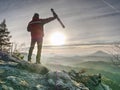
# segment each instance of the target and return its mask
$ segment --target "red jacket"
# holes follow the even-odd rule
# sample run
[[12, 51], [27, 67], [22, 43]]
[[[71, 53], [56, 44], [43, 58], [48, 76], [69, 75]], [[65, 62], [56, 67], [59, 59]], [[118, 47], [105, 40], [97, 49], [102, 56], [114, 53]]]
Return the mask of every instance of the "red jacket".
[[29, 22], [27, 29], [30, 33], [31, 31], [31, 35], [32, 39], [38, 39], [43, 38], [44, 34], [44, 27], [43, 29], [44, 24], [45, 24], [55, 19], [55, 17], [49, 17], [51, 18], [41, 19], [37, 18], [33, 18], [32, 21]]

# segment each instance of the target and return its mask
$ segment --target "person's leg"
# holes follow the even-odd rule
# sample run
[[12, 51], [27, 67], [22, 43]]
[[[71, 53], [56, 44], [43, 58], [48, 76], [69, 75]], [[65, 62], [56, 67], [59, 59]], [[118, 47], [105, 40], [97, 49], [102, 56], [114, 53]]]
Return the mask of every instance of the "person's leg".
[[42, 40], [41, 40], [37, 42], [37, 49], [39, 50], [37, 50], [36, 63], [40, 63], [41, 56], [42, 46]]
[[31, 43], [28, 56], [28, 61], [32, 62], [31, 61], [31, 58], [33, 50], [35, 45], [35, 41], [31, 40]]

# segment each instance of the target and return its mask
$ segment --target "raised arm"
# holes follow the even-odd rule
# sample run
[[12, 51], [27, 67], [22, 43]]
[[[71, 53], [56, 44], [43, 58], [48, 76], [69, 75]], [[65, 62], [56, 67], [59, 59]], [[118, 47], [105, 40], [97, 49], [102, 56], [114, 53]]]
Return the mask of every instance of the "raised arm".
[[49, 23], [49, 22], [54, 20], [55, 19], [56, 19], [55, 15], [54, 17], [50, 17], [45, 19], [42, 19], [42, 21], [44, 24]]

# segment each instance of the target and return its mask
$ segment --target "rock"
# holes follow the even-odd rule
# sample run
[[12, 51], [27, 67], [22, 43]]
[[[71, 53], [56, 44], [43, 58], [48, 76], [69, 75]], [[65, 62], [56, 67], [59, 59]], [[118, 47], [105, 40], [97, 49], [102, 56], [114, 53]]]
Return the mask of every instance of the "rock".
[[7, 53], [0, 51], [0, 59], [6, 61], [6, 62], [9, 61], [9, 55]]
[[16, 84], [19, 84], [19, 80], [20, 81], [17, 77], [13, 76], [8, 76], [6, 79]]
[[100, 84], [94, 88], [97, 90], [113, 90], [107, 85], [103, 84]]
[[[88, 75], [81, 73], [77, 72], [73, 70], [69, 72], [61, 71], [58, 72], [56, 71], [53, 72], [48, 70], [47, 68], [40, 64], [37, 64], [29, 63], [25, 61], [20, 60], [13, 58], [9, 58], [10, 62], [6, 64], [5, 63], [7, 62], [2, 62], [2, 65], [0, 65], [0, 90], [112, 90], [109, 87], [101, 82], [101, 74], [95, 75]], [[11, 63], [11, 61], [13, 61], [16, 63]]]
[[8, 90], [8, 87], [6, 85], [2, 85], [2, 90]]
[[51, 78], [56, 80], [57, 77], [57, 79], [61, 79], [70, 80], [71, 79], [67, 73], [60, 71], [62, 72], [58, 71], [60, 72], [54, 71], [56, 72], [49, 72], [46, 76], [46, 77]]
[[49, 90], [58, 90], [56, 89], [63, 90], [84, 90], [82, 89], [86, 90], [90, 90], [88, 88], [84, 86], [79, 84], [80, 85], [76, 85], [75, 82], [72, 81], [72, 80], [67, 73], [63, 72], [50, 72], [43, 77], [45, 78], [40, 79], [40, 83], [43, 85], [52, 88], [50, 87], [54, 88]]
[[1, 85], [0, 90], [15, 90], [13, 88], [6, 85]]
[[48, 83], [52, 84], [50, 85], [55, 85], [55, 81], [54, 83], [53, 79], [48, 79]]
[[45, 74], [49, 72], [49, 70], [44, 66], [40, 64], [37, 64], [25, 62], [23, 63], [19, 63], [17, 66], [18, 68], [28, 70], [28, 71], [40, 74]]
[[79, 83], [81, 82], [82, 83], [91, 90], [112, 90], [106, 85], [101, 83], [101, 76], [102, 78], [101, 74], [94, 75], [90, 75], [80, 74], [73, 70], [72, 70], [68, 73], [70, 77], [74, 80]]
[[0, 79], [0, 84], [4, 84], [5, 82]]
[[24, 60], [20, 60], [19, 58], [11, 56], [7, 57], [9, 58], [9, 61], [18, 63], [17, 66], [19, 69], [23, 69], [27, 70], [31, 72], [42, 74], [45, 74], [49, 72], [49, 70], [44, 66], [40, 64], [30, 63]]
[[29, 85], [24, 79], [17, 77], [13, 76], [9, 76], [5, 79], [9, 80], [9, 82], [13, 83], [13, 84], [18, 86], [29, 87]]
[[20, 81], [19, 84], [23, 86], [28, 87], [30, 85], [24, 80]]
[[11, 87], [9, 87], [9, 90], [15, 90]]
[[35, 90], [46, 90], [48, 89], [44, 86], [39, 84], [35, 87]]

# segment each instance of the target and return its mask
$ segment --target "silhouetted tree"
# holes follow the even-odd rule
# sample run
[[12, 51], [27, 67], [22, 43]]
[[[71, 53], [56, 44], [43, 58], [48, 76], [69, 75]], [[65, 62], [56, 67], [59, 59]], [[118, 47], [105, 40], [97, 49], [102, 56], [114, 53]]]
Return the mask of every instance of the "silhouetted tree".
[[10, 47], [10, 43], [11, 45], [10, 40], [11, 36], [9, 35], [10, 33], [7, 28], [6, 24], [6, 20], [4, 19], [0, 25], [0, 51], [8, 51]]

